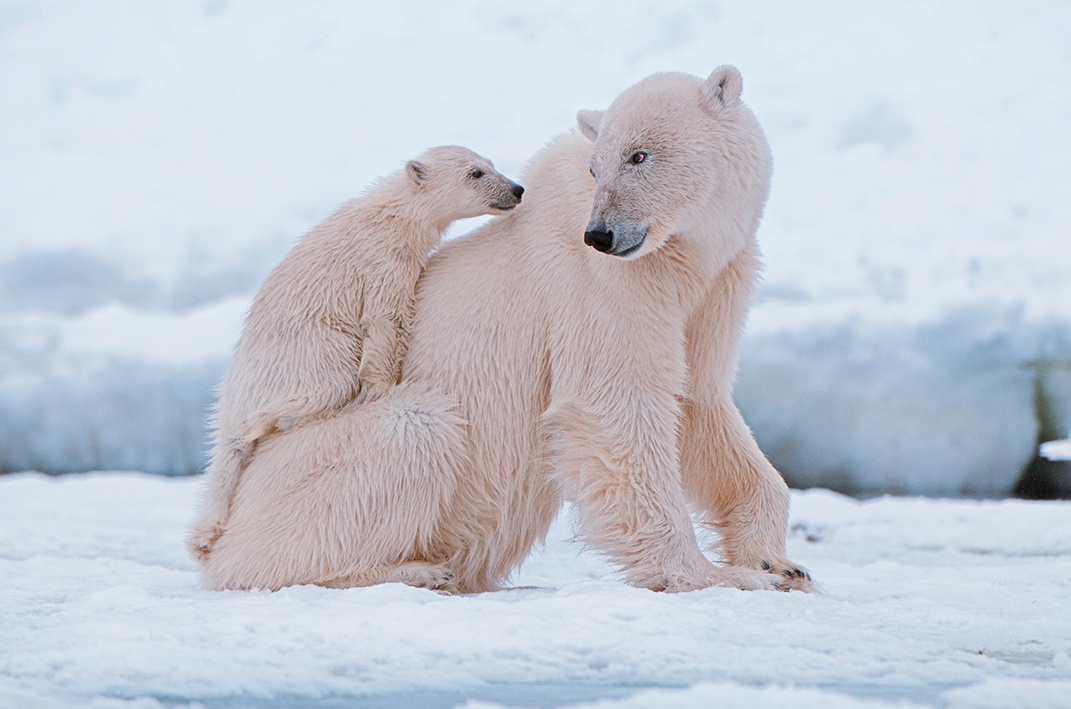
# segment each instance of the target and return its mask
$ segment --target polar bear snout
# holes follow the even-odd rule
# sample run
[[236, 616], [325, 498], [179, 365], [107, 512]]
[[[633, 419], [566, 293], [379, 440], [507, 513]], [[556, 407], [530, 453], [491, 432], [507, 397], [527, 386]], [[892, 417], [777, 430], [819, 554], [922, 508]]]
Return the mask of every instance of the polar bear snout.
[[603, 223], [595, 225], [589, 224], [588, 228], [585, 232], [584, 240], [585, 244], [603, 253], [609, 252], [612, 247], [613, 241], [613, 232]]
[[504, 189], [502, 194], [498, 195], [494, 200], [488, 204], [492, 208], [501, 211], [509, 211], [518, 205], [521, 201], [522, 196], [524, 192], [524, 187], [514, 182], [507, 180], [507, 184]]
[[648, 231], [647, 227], [619, 229], [615, 232], [604, 221], [593, 221], [588, 225], [584, 238], [584, 243], [600, 252], [622, 257], [630, 256], [641, 248], [645, 240]]

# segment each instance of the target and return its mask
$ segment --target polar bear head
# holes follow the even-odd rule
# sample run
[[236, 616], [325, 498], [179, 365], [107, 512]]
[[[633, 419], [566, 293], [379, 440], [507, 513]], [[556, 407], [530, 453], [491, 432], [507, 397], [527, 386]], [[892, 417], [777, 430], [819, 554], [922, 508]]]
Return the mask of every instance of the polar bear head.
[[407, 161], [404, 172], [423, 209], [436, 214], [444, 222], [509, 211], [520, 203], [524, 188], [496, 171], [491, 161], [466, 148], [458, 146], [439, 146], [428, 150], [415, 159]]
[[742, 85], [740, 73], [732, 66], [720, 66], [706, 80], [680, 73], [655, 74], [624, 91], [606, 111], [579, 111], [578, 127], [593, 143], [587, 164], [596, 184], [594, 204], [584, 242], [599, 251], [619, 257], [636, 258], [658, 250], [671, 239], [705, 239], [704, 248], [717, 250], [724, 265], [739, 250], [757, 227], [768, 192], [772, 163], [767, 143], [754, 116], [740, 100]]

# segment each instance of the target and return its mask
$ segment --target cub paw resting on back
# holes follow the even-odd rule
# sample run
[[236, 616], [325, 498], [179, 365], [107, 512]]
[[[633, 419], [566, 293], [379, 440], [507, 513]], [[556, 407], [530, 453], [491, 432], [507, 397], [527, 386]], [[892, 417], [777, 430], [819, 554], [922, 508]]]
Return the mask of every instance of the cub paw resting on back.
[[225, 527], [237, 481], [258, 440], [274, 432], [335, 411], [356, 398], [376, 399], [398, 381], [408, 343], [417, 279], [445, 230], [455, 220], [508, 211], [520, 203], [523, 188], [495, 171], [491, 162], [463, 147], [445, 146], [431, 149], [373, 185], [363, 196], [350, 201], [307, 234], [271, 272], [256, 294], [222, 386], [214, 420], [216, 431], [200, 513], [187, 543], [195, 559], [207, 555]]

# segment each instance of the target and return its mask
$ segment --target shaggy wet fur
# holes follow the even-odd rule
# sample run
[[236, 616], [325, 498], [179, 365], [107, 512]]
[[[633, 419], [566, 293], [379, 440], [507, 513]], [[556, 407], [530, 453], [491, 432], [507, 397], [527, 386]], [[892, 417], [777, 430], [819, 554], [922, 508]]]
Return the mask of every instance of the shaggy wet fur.
[[[752, 589], [812, 589], [810, 577], [785, 556], [788, 497], [786, 485], [758, 449], [731, 398], [737, 347], [760, 265], [754, 237], [768, 192], [772, 160], [760, 127], [739, 99], [741, 82], [735, 69], [720, 66], [707, 80], [679, 74], [656, 74], [624, 92], [605, 113], [580, 112], [580, 130], [554, 140], [525, 170], [526, 203], [434, 254], [419, 284], [412, 339], [400, 384], [372, 403], [352, 403], [336, 413], [277, 434], [256, 450], [238, 489], [231, 520], [212, 552], [200, 561], [207, 588], [276, 588], [305, 583], [352, 587], [390, 580], [460, 593], [496, 590], [542, 538], [565, 499], [573, 502], [582, 539], [608, 557], [634, 586], [680, 592], [715, 585]], [[628, 254], [601, 253], [583, 242], [594, 224], [629, 235]], [[698, 547], [689, 512], [720, 531], [723, 565], [709, 562]]]
[[240, 476], [255, 448], [276, 432], [334, 413], [353, 400], [377, 400], [397, 382], [409, 341], [417, 280], [443, 232], [457, 219], [506, 212], [519, 204], [523, 188], [496, 172], [489, 160], [457, 145], [432, 148], [345, 205], [306, 235], [269, 275], [256, 294], [223, 384], [214, 420], [216, 431], [201, 510], [187, 544], [195, 558], [209, 553], [227, 525]]

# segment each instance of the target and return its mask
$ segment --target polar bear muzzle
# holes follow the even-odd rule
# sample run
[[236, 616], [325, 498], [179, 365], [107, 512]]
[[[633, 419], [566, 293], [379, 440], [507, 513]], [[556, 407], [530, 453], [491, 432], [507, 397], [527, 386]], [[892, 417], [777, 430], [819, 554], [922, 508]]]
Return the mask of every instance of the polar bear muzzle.
[[509, 211], [518, 205], [521, 201], [524, 191], [524, 187], [503, 177], [508, 183], [504, 189], [504, 192], [497, 197], [494, 201], [490, 202], [489, 206], [500, 211]]
[[613, 230], [603, 221], [591, 220], [586, 229], [584, 239], [586, 245], [590, 246], [600, 252], [621, 257], [630, 256], [641, 248], [647, 235], [648, 227], [628, 227], [624, 229]]

